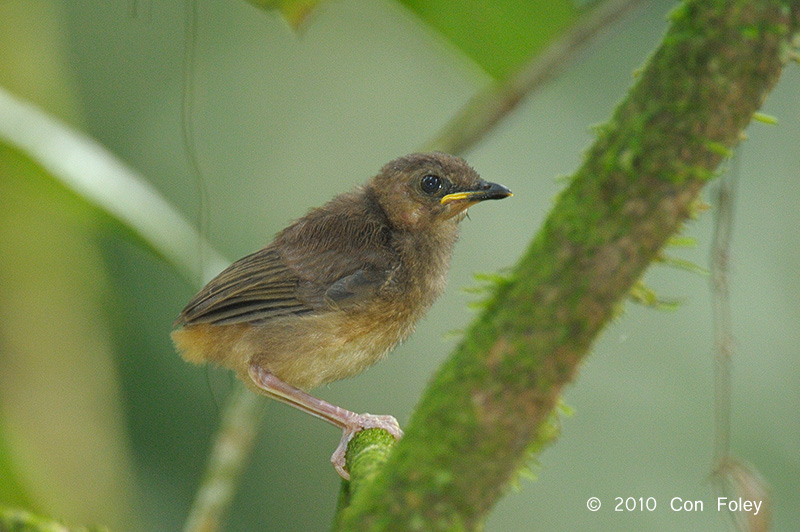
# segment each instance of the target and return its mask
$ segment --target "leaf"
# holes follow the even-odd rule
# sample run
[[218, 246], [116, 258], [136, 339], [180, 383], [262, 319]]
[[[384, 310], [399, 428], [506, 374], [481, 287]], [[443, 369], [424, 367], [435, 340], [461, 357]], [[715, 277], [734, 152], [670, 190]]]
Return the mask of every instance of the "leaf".
[[0, 401], [3, 406], [0, 419], [0, 494], [6, 503], [22, 504], [77, 521], [98, 519], [116, 526], [125, 523], [137, 529], [137, 487], [133, 480], [133, 457], [124, 424], [125, 416], [106, 310], [112, 287], [98, 242], [97, 210], [84, 203], [19, 151], [0, 143], [0, 243], [5, 260], [0, 262]]
[[[565, 0], [464, 0], [457, 2], [446, 0], [398, 0], [423, 21], [443, 36], [494, 78], [502, 80], [573, 24], [579, 13], [573, 1]], [[299, 29], [323, 0], [247, 0], [260, 9], [279, 11], [292, 28]]]
[[26, 511], [17, 509], [0, 507], [0, 531], [35, 532], [108, 532], [108, 528], [102, 526], [80, 527], [68, 527], [48, 518], [39, 516]]
[[628, 296], [632, 301], [643, 306], [653, 308], [660, 310], [676, 310], [680, 305], [682, 301], [679, 299], [668, 299], [662, 298], [652, 289], [639, 279], [633, 286]]
[[759, 112], [753, 113], [753, 120], [770, 125], [774, 125], [778, 124], [778, 119], [774, 116]]
[[312, 12], [322, 0], [247, 0], [252, 4], [264, 10], [278, 10], [291, 27], [296, 30], [300, 28]]
[[444, 36], [494, 78], [503, 79], [552, 41], [575, 21], [579, 13], [572, 1], [557, 0], [464, 0], [457, 2], [449, 0], [398, 0], [429, 25]]
[[[205, 241], [180, 212], [167, 202], [145, 178], [119, 160], [95, 141], [0, 88], [0, 143], [6, 143], [42, 167], [46, 173], [86, 202], [117, 220], [139, 238], [141, 243], [171, 264], [190, 281], [208, 280], [229, 263]], [[198, 261], [198, 249], [205, 255]]]
[[27, 491], [23, 486], [13, 462], [13, 458], [3, 437], [3, 428], [0, 422], [0, 500], [7, 504], [13, 504], [31, 507], [32, 502]]

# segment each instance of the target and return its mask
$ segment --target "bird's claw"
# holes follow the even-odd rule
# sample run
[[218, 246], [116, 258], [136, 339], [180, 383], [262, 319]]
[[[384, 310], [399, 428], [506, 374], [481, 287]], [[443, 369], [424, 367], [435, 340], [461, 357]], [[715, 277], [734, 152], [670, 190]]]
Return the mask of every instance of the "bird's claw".
[[350, 475], [346, 468], [346, 452], [349, 442], [355, 434], [363, 430], [375, 428], [384, 429], [398, 441], [404, 434], [397, 421], [393, 416], [387, 415], [357, 414], [353, 413], [347, 424], [344, 428], [342, 437], [336, 449], [331, 457], [331, 461], [338, 474], [345, 480], [350, 480]]

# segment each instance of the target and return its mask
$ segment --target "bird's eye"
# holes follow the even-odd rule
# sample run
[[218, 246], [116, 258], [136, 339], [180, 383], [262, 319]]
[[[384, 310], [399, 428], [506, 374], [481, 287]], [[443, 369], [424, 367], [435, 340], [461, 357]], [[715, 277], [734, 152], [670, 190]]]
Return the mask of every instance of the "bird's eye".
[[441, 178], [435, 175], [430, 174], [424, 176], [421, 180], [420, 187], [423, 192], [427, 194], [434, 194], [441, 190], [442, 186]]

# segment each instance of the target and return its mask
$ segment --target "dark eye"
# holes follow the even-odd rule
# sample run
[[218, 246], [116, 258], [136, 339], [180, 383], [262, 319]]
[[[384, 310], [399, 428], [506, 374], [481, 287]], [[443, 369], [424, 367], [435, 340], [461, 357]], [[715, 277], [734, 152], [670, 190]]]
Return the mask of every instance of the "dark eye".
[[434, 194], [441, 190], [442, 186], [442, 181], [438, 176], [429, 174], [423, 177], [420, 183], [420, 187], [423, 192], [427, 194]]

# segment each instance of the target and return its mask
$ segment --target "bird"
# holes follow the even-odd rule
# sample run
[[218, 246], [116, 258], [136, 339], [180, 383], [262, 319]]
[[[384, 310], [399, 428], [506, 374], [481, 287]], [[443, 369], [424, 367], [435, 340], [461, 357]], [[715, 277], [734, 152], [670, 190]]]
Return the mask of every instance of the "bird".
[[322, 419], [340, 428], [344, 433], [330, 460], [341, 477], [349, 480], [345, 459], [346, 446], [355, 433], [368, 428], [383, 428], [398, 440], [403, 432], [393, 416], [354, 413], [317, 398], [308, 392], [314, 388], [358, 374], [384, 357], [411, 334], [416, 324], [445, 289], [452, 251], [468, 208], [482, 201], [502, 199], [513, 195], [506, 186], [485, 181], [462, 158], [439, 152], [409, 154], [389, 162], [365, 184], [340, 195], [303, 216], [278, 233], [269, 245], [231, 264], [199, 291], [178, 315], [171, 337], [178, 351], [188, 363], [210, 363], [232, 369], [248, 388]]

